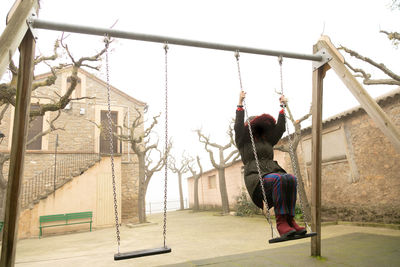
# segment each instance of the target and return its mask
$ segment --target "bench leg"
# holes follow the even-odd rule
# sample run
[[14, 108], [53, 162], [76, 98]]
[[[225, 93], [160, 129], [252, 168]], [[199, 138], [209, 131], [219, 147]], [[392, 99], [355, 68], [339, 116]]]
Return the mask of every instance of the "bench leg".
[[39, 235], [39, 240], [41, 238], [42, 234], [42, 229], [43, 228], [39, 227], [40, 228]]
[[90, 233], [92, 229], [92, 222], [90, 222]]

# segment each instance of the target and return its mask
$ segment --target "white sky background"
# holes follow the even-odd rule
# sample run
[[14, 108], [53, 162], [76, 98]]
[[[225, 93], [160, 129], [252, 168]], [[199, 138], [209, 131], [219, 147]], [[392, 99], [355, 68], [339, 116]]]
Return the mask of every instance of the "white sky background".
[[[390, 11], [390, 0], [352, 1], [341, 0], [331, 1], [257, 1], [249, 0], [233, 1], [217, 0], [189, 1], [180, 0], [170, 1], [126, 1], [118, 0], [110, 1], [42, 0], [39, 18], [46, 20], [106, 28], [118, 21], [114, 29], [188, 39], [308, 54], [312, 54], [312, 48], [322, 33], [328, 35], [336, 47], [341, 44], [383, 63], [397, 73], [400, 68], [399, 53], [379, 30], [398, 31], [400, 24], [400, 11]], [[212, 141], [222, 144], [228, 142], [226, 134], [229, 122], [234, 116], [240, 90], [234, 53], [170, 45], [169, 54], [169, 134], [174, 143], [173, 155], [179, 160], [183, 152], [194, 157], [200, 154], [205, 171], [211, 168], [209, 159], [193, 130], [201, 127]], [[149, 104], [149, 115], [158, 114], [164, 108], [164, 55], [163, 44], [124, 40], [117, 40], [112, 45], [113, 51], [110, 57], [110, 83], [130, 95]], [[270, 113], [276, 117], [279, 110], [278, 96], [274, 91], [280, 89], [279, 66], [275, 57], [244, 54], [240, 56], [243, 85], [246, 92], [249, 114]], [[284, 90], [294, 115], [297, 119], [309, 111], [311, 100], [312, 65], [310, 61], [284, 59]], [[357, 101], [338, 79], [333, 71], [329, 71], [324, 81], [324, 119], [357, 105]], [[91, 55], [103, 48], [102, 37], [73, 34], [66, 41], [75, 56]], [[61, 35], [57, 32], [38, 30], [37, 48], [44, 54], [50, 54], [55, 39]], [[153, 178], [146, 198], [151, 201], [162, 201], [163, 173], [159, 172]], [[179, 199], [176, 174], [169, 173], [169, 200]], [[6, 14], [14, 1], [4, 0], [0, 4], [0, 32], [4, 30]], [[366, 87], [372, 96], [379, 96], [395, 87]], [[157, 130], [163, 144], [163, 118]], [[187, 197], [187, 186], [184, 180], [183, 190]], [[104, 67], [99, 76], [105, 80]], [[302, 126], [310, 126], [310, 120]], [[361, 66], [354, 61], [353, 66]]]

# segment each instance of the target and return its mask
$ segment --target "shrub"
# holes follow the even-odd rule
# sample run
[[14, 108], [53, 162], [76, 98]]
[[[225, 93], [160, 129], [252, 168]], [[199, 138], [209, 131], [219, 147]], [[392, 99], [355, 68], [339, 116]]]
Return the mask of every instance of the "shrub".
[[303, 220], [303, 214], [301, 208], [301, 206], [300, 205], [296, 205], [295, 208], [295, 219], [298, 220]]
[[243, 189], [241, 193], [236, 199], [236, 215], [239, 216], [250, 216], [261, 213], [260, 209], [255, 205], [249, 197], [246, 191], [244, 190]]

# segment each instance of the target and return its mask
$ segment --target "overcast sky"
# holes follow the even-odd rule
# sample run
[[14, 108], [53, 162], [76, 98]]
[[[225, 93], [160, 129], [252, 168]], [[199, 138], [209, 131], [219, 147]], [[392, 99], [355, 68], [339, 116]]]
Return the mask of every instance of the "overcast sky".
[[[379, 30], [398, 31], [400, 24], [400, 12], [389, 10], [390, 0], [352, 1], [339, 0], [331, 1], [254, 1], [250, 0], [156, 1], [126, 1], [118, 0], [110, 1], [42, 0], [39, 17], [45, 20], [101, 27], [109, 27], [117, 21], [114, 29], [150, 34], [292, 52], [311, 54], [313, 45], [322, 34], [328, 35], [336, 46], [344, 45], [385, 64], [394, 71], [400, 70], [399, 53]], [[234, 53], [170, 45], [169, 53], [169, 134], [174, 142], [173, 154], [179, 159], [183, 151], [192, 156], [200, 155], [205, 169], [212, 168], [209, 159], [193, 130], [199, 128], [215, 142], [225, 144], [228, 125], [234, 114], [240, 89]], [[162, 111], [164, 103], [164, 52], [162, 44], [123, 40], [118, 40], [112, 44], [113, 51], [110, 57], [110, 79], [112, 84], [133, 97], [150, 104], [149, 116]], [[243, 84], [247, 97], [249, 114], [270, 113], [276, 117], [279, 110], [278, 96], [274, 90], [280, 90], [279, 65], [275, 57], [240, 54]], [[311, 102], [312, 63], [308, 61], [283, 59], [284, 92], [295, 117], [299, 118], [309, 111]], [[333, 71], [329, 71], [324, 81], [324, 119], [357, 105], [356, 100], [340, 82]], [[103, 48], [102, 37], [73, 34], [67, 40], [73, 55], [90, 55]], [[50, 53], [55, 39], [61, 35], [57, 32], [39, 30], [37, 48], [42, 54]], [[153, 178], [148, 196], [148, 200], [162, 200], [162, 173]], [[6, 14], [14, 1], [4, 0], [0, 4], [1, 32], [4, 28]], [[178, 199], [176, 176], [170, 173], [169, 199]], [[366, 87], [372, 96], [377, 96], [395, 88], [393, 87]], [[160, 126], [158, 130], [161, 139], [165, 130]], [[104, 79], [104, 70], [96, 75]], [[311, 125], [310, 120], [303, 125]], [[187, 190], [184, 182], [185, 196]]]

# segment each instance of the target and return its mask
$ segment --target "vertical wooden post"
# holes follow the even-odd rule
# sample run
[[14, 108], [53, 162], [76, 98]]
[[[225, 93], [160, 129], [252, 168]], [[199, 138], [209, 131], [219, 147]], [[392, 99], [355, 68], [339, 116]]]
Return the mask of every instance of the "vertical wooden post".
[[318, 234], [312, 238], [311, 243], [311, 256], [321, 256], [321, 179], [322, 147], [322, 112], [323, 80], [324, 72], [325, 74], [324, 65], [313, 72], [312, 101], [312, 169], [311, 173], [312, 177], [312, 190], [311, 205], [312, 219], [311, 226], [313, 231]]
[[30, 31], [27, 31], [20, 45], [20, 59], [15, 110], [10, 159], [6, 205], [3, 233], [2, 247], [0, 265], [2, 267], [14, 266], [18, 227], [19, 205], [19, 200], [20, 187], [23, 176], [27, 129], [30, 106], [31, 94], [31, 88], [33, 76], [35, 45], [34, 39]]
[[9, 64], [11, 58], [21, 43], [28, 29], [27, 18], [31, 16], [33, 10], [37, 10], [38, 5], [37, 0], [26, 0], [22, 1], [16, 1], [7, 17], [7, 25], [0, 37], [0, 79]]

